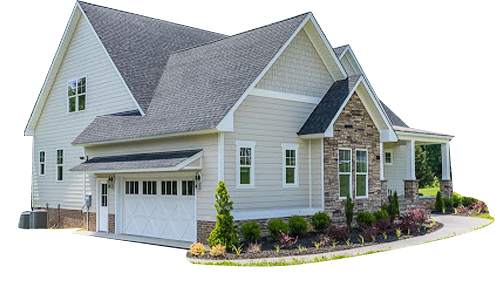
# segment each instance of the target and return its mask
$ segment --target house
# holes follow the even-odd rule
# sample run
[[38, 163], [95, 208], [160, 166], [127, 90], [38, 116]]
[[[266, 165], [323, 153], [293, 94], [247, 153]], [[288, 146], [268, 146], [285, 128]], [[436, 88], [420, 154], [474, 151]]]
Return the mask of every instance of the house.
[[79, 227], [88, 225], [88, 230], [192, 242], [205, 240], [215, 224], [214, 193], [219, 181], [224, 181], [235, 204], [233, 213], [236, 223], [254, 220], [265, 226], [268, 219], [297, 214], [307, 216], [323, 210], [336, 222], [344, 220], [343, 206], [348, 193], [354, 198], [356, 211], [378, 209], [386, 199], [388, 189], [396, 190], [401, 197], [419, 201], [414, 162], [416, 144], [441, 144], [443, 165], [442, 192], [446, 195], [452, 194], [449, 154], [449, 143], [453, 136], [410, 128], [378, 98], [350, 46], [332, 47], [311, 12], [231, 36], [220, 34], [78, 1], [74, 9], [25, 131], [25, 135], [33, 136], [32, 207], [48, 209], [50, 225], [61, 227]]

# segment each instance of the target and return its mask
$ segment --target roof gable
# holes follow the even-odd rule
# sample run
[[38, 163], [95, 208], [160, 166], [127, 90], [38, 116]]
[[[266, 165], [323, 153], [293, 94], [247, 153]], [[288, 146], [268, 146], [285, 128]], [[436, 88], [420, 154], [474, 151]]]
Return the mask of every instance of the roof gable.
[[140, 107], [146, 113], [168, 61], [170, 54], [175, 51], [199, 45], [211, 41], [226, 37], [224, 35], [173, 23], [83, 2], [78, 2], [82, 9], [123, 78]]

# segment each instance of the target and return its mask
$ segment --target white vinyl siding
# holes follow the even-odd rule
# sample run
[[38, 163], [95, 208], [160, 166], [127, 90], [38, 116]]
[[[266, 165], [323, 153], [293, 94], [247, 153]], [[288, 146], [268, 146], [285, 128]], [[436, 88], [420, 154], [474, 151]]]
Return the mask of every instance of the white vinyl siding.
[[287, 47], [270, 69], [256, 86], [256, 88], [289, 93], [318, 97], [322, 97], [328, 90], [334, 81], [304, 30], [300, 32]]
[[[297, 132], [311, 113], [316, 105], [313, 104], [249, 95], [234, 114], [235, 131], [231, 133], [225, 133], [225, 182], [234, 203], [234, 210], [240, 212], [308, 208], [310, 196], [309, 185], [309, 141], [298, 137]], [[251, 189], [236, 188], [236, 165], [237, 141], [252, 141], [256, 143], [255, 154], [255, 187]], [[283, 168], [282, 147], [283, 143], [299, 145], [298, 154], [299, 188], [285, 188], [283, 184]], [[321, 208], [321, 146], [320, 139], [314, 139], [311, 145], [312, 151], [311, 158], [312, 164], [311, 187], [311, 197], [313, 208]]]
[[384, 176], [387, 181], [387, 186], [388, 190], [396, 191], [400, 196], [404, 195], [404, 180], [407, 178], [406, 173], [406, 147], [404, 142], [400, 142], [398, 143], [384, 143], [384, 152], [391, 152], [393, 159], [393, 166], [384, 166]]
[[[55, 76], [54, 82], [49, 92], [34, 132], [33, 141], [34, 153], [42, 150], [47, 152], [46, 159], [45, 177], [39, 177], [39, 166], [33, 166], [33, 206], [38, 207], [45, 207], [48, 202], [49, 207], [56, 207], [59, 203], [62, 209], [81, 209], [83, 202], [83, 174], [79, 172], [73, 172], [69, 170], [82, 162], [80, 158], [86, 155], [82, 147], [72, 146], [71, 142], [98, 116], [113, 113], [138, 109], [132, 98], [90, 26], [84, 18], [80, 18], [66, 53], [58, 71]], [[68, 115], [67, 102], [68, 104], [67, 82], [81, 77], [87, 77], [88, 83], [87, 98], [85, 111], [75, 112]], [[56, 182], [56, 149], [64, 149], [64, 169], [63, 182]], [[88, 191], [96, 185], [96, 178], [86, 173], [86, 184]], [[109, 210], [110, 208], [113, 191], [109, 189]], [[38, 161], [38, 156], [34, 155], [32, 160], [35, 165]], [[90, 208], [94, 211], [94, 207]]]

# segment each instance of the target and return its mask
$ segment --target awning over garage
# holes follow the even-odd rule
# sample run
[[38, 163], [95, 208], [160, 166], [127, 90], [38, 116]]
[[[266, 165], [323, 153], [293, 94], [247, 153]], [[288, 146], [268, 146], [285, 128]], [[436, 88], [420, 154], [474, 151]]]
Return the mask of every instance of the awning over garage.
[[200, 165], [193, 166], [189, 166], [203, 156], [203, 149], [196, 149], [194, 150], [190, 150], [148, 153], [125, 155], [98, 157], [91, 158], [81, 164], [70, 169], [70, 171], [79, 171], [105, 173], [147, 172], [155, 172], [178, 171], [184, 169], [201, 169], [201, 162], [197, 163]]

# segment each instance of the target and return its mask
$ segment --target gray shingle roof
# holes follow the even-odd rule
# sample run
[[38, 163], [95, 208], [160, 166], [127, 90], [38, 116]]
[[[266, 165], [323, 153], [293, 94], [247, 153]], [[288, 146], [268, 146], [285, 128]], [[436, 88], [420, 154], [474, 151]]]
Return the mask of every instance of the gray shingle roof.
[[342, 80], [338, 81], [333, 84], [317, 106], [315, 108], [298, 133], [300, 135], [319, 134], [324, 133], [354, 87], [355, 85], [361, 77], [361, 75], [354, 75]]
[[175, 151], [165, 152], [159, 152], [142, 154], [122, 155], [118, 156], [96, 157], [90, 159], [70, 169], [70, 171], [94, 171], [117, 170], [143, 169], [173, 167], [177, 165], [189, 158], [202, 151], [202, 149], [196, 150]]
[[337, 57], [341, 57], [340, 56], [348, 46], [349, 45], [344, 45], [342, 46], [333, 48], [334, 52], [336, 53]]
[[143, 16], [117, 10], [79, 1], [80, 5], [125, 81], [141, 108], [146, 112], [171, 53], [178, 50], [226, 37], [224, 35]]
[[175, 52], [171, 54], [146, 116], [142, 117], [125, 117], [106, 116], [98, 117], [74, 140], [73, 144], [80, 144], [160, 136], [176, 133], [210, 129], [215, 128], [291, 36], [309, 13], [301, 15], [232, 36], [195, 47]]
[[380, 100], [380, 102], [389, 118], [393, 126], [397, 126], [404, 127], [408, 128], [409, 126], [401, 119], [386, 105]]

